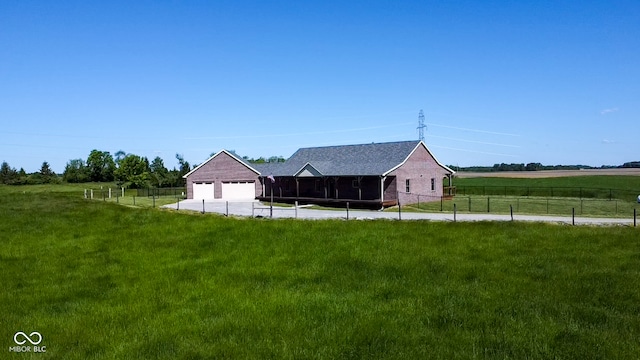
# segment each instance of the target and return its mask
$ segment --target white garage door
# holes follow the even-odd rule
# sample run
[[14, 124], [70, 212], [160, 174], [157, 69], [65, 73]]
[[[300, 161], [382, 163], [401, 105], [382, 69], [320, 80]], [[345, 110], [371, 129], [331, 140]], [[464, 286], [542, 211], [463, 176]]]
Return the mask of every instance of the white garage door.
[[252, 181], [238, 182], [222, 182], [222, 198], [229, 200], [251, 200], [255, 199], [255, 183]]
[[211, 182], [207, 183], [201, 182], [199, 183], [193, 183], [193, 199], [203, 199], [207, 200], [214, 199], [214, 183]]

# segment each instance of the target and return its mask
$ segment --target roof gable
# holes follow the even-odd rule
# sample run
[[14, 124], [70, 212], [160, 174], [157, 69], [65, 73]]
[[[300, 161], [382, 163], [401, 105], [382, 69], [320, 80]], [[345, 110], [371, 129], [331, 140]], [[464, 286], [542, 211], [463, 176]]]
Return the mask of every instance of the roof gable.
[[260, 176], [260, 172], [253, 167], [243, 159], [238, 156], [232, 152], [223, 149], [209, 158], [205, 161], [199, 165], [183, 176], [183, 178], [186, 178], [199, 169], [208, 163], [215, 158], [221, 155], [221, 154], [225, 154], [229, 156]]
[[301, 177], [321, 177], [322, 175], [314, 166], [309, 163], [307, 163], [304, 167], [294, 174], [294, 176]]

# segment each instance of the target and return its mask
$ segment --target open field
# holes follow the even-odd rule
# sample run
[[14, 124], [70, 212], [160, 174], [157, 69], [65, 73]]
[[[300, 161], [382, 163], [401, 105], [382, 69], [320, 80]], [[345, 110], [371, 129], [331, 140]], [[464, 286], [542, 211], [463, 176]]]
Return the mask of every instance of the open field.
[[461, 178], [493, 177], [516, 178], [544, 178], [567, 177], [594, 176], [640, 176], [640, 168], [621, 168], [619, 169], [595, 169], [573, 170], [553, 170], [531, 171], [513, 171], [491, 172], [467, 172], [461, 171], [456, 173], [456, 177]]
[[[241, 219], [146, 208], [133, 208], [106, 202], [83, 200], [74, 193], [58, 193], [54, 189], [0, 188], [0, 278], [2, 282], [0, 332], [3, 359], [105, 359], [128, 358], [162, 359], [233, 358], [526, 358], [635, 359], [640, 352], [640, 245], [637, 229], [626, 227], [576, 227], [521, 223], [450, 223], [379, 221], [313, 221]], [[16, 331], [39, 332], [47, 352], [38, 354], [9, 352]]]
[[509, 214], [512, 210], [514, 214], [543, 215], [581, 216], [592, 217], [620, 217], [633, 218], [634, 210], [640, 210], [640, 204], [632, 201], [597, 199], [588, 199], [557, 197], [550, 198], [542, 197], [519, 197], [494, 195], [490, 196], [483, 196], [479, 195], [465, 196], [459, 195], [452, 199], [441, 202], [418, 203], [405, 206], [405, 211], [416, 210], [430, 212], [454, 212], [454, 207], [458, 213], [482, 213]]

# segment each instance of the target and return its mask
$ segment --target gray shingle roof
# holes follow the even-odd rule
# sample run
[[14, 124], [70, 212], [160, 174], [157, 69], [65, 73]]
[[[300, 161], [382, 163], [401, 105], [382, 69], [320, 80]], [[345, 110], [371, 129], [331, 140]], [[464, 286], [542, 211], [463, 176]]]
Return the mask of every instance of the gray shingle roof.
[[260, 172], [264, 176], [268, 175], [281, 176], [293, 176], [308, 163], [325, 176], [375, 176], [385, 174], [405, 161], [411, 153], [420, 143], [419, 140], [411, 141], [334, 146], [306, 148], [302, 148], [297, 151], [284, 163], [262, 164], [252, 164], [253, 168]]

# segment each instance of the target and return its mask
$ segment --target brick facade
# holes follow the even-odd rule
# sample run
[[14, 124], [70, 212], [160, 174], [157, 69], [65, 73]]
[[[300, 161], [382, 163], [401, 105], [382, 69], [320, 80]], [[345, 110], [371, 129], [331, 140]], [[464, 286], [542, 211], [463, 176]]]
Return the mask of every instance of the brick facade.
[[[395, 176], [396, 190], [401, 202], [405, 204], [412, 203], [440, 200], [443, 194], [443, 179], [450, 173], [440, 165], [429, 151], [424, 146], [420, 145], [415, 150], [401, 166], [388, 175]], [[409, 179], [409, 190], [407, 193], [407, 181]], [[396, 194], [389, 194], [392, 198], [396, 198]]]
[[193, 199], [193, 182], [214, 182], [214, 198], [218, 199], [222, 198], [222, 183], [230, 181], [253, 181], [255, 185], [255, 196], [259, 195], [262, 189], [257, 173], [251, 169], [245, 164], [234, 157], [225, 151], [222, 151], [217, 154], [195, 169], [186, 177], [187, 195], [187, 199]]

